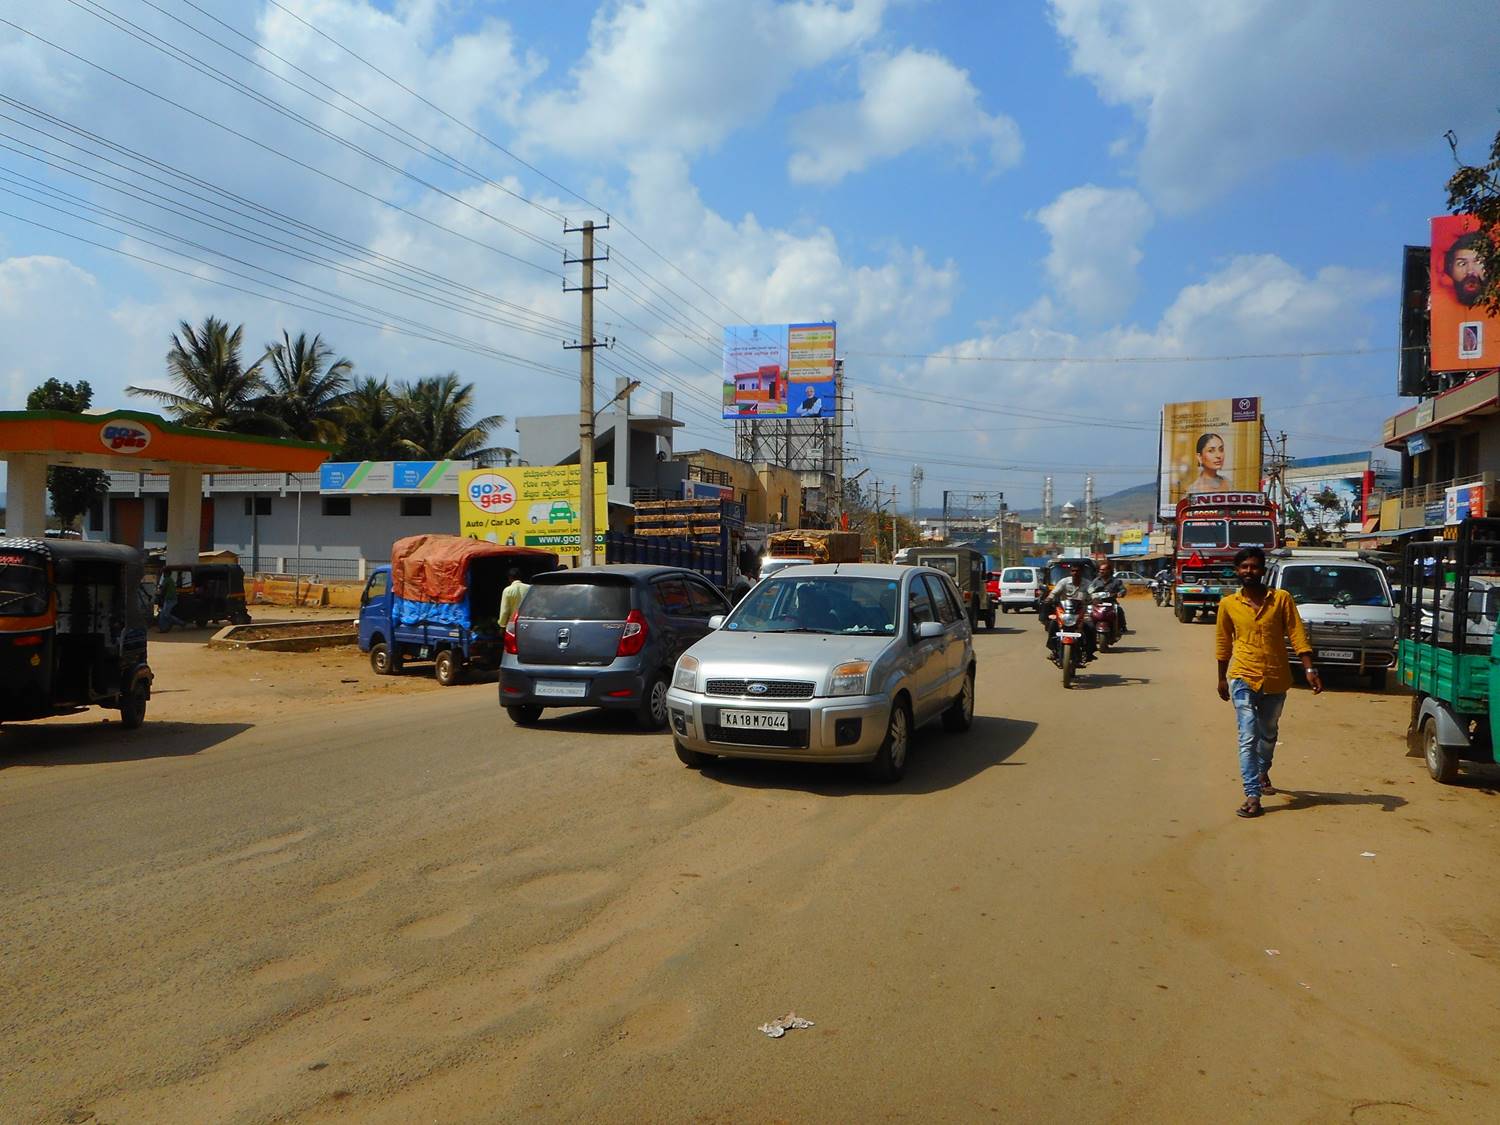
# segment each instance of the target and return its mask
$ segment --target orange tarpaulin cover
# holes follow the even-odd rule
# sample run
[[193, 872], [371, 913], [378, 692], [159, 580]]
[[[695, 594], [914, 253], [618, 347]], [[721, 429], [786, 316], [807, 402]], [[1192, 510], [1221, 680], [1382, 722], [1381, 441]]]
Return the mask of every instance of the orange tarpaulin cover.
[[555, 567], [557, 556], [553, 553], [527, 548], [499, 545], [455, 535], [428, 534], [406, 537], [393, 544], [391, 563], [393, 592], [396, 598], [429, 603], [458, 603], [467, 595], [469, 567], [473, 559], [483, 557], [508, 557], [517, 559], [542, 560]]

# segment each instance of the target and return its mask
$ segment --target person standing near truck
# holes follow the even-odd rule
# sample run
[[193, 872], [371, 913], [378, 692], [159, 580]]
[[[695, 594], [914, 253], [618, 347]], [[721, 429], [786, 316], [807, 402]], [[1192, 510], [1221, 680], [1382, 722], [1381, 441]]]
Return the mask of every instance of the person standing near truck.
[[1323, 692], [1321, 677], [1312, 662], [1311, 646], [1293, 598], [1283, 590], [1269, 589], [1264, 582], [1266, 563], [1263, 549], [1248, 546], [1237, 553], [1234, 562], [1241, 589], [1220, 599], [1217, 614], [1216, 654], [1219, 698], [1233, 703], [1237, 719], [1240, 768], [1245, 799], [1235, 813], [1247, 819], [1262, 815], [1261, 798], [1276, 793], [1269, 776], [1282, 713], [1291, 679], [1286, 653], [1288, 643], [1299, 658], [1314, 694]]
[[509, 581], [502, 594], [498, 622], [501, 630], [505, 630], [516, 614], [525, 595], [530, 589], [530, 585], [522, 581], [519, 569], [513, 567], [509, 569], [507, 577]]

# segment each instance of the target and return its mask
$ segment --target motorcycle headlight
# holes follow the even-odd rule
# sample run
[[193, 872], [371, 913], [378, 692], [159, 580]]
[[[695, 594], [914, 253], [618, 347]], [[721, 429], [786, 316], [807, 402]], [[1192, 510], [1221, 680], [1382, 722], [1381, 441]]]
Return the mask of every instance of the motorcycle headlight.
[[679, 660], [676, 666], [673, 679], [673, 687], [692, 692], [698, 692], [700, 662], [697, 658], [685, 654]]
[[842, 663], [832, 670], [829, 695], [835, 696], [865, 695], [867, 678], [870, 667], [869, 661], [860, 660]]

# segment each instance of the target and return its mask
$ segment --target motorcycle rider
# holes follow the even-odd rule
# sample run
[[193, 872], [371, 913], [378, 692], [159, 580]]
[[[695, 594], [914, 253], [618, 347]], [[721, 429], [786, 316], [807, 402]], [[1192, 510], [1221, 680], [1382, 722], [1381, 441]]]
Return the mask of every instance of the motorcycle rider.
[[[1055, 585], [1044, 600], [1043, 604], [1047, 609], [1067, 601], [1081, 602], [1084, 611], [1080, 616], [1079, 628], [1083, 634], [1085, 659], [1091, 659], [1095, 652], [1095, 631], [1087, 610], [1093, 599], [1089, 583], [1085, 576], [1084, 564], [1079, 560], [1071, 564], [1069, 574]], [[1046, 645], [1054, 660], [1059, 659], [1059, 652], [1053, 641], [1059, 626], [1055, 618], [1049, 614], [1046, 618]]]
[[1090, 585], [1090, 592], [1096, 597], [1106, 597], [1115, 599], [1121, 635], [1128, 631], [1123, 601], [1126, 591], [1125, 582], [1114, 574], [1113, 562], [1106, 560], [1101, 563], [1098, 575]]
[[1159, 604], [1164, 604], [1171, 599], [1167, 596], [1171, 591], [1173, 585], [1174, 573], [1172, 568], [1165, 565], [1154, 574], [1154, 580], [1156, 584], [1156, 599]]

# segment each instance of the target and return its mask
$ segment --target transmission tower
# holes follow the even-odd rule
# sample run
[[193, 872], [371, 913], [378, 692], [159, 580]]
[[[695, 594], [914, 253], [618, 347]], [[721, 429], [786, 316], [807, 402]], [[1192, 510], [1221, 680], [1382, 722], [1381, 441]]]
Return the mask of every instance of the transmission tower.
[[921, 486], [924, 480], [924, 470], [922, 466], [917, 465], [912, 467], [911, 480], [911, 493], [912, 519], [915, 524], [919, 518], [919, 511]]

